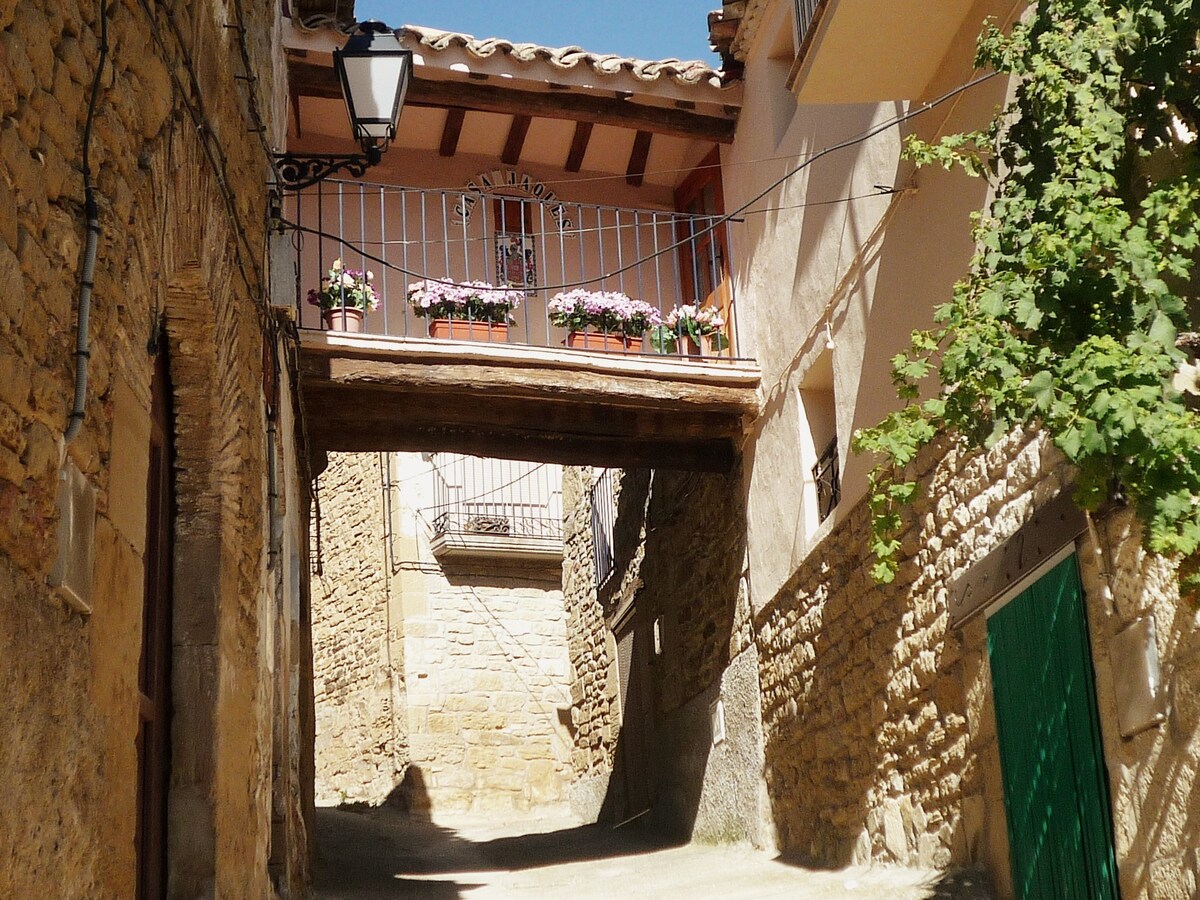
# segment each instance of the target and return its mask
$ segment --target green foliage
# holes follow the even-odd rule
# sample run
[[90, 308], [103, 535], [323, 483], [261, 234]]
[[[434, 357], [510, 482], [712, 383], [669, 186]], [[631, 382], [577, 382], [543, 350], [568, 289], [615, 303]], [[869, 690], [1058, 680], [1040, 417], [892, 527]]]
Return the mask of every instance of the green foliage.
[[[922, 447], [943, 431], [988, 448], [1017, 426], [1044, 429], [1080, 473], [1075, 499], [1095, 510], [1119, 484], [1145, 524], [1148, 549], [1184, 557], [1185, 587], [1200, 585], [1200, 580], [1200, 416], [1170, 384], [1183, 355], [1174, 344], [1198, 298], [1195, 266], [1200, 245], [1200, 164], [1195, 136], [1200, 127], [1200, 0], [1150, 0], [1128, 5], [1107, 0], [1045, 0], [1006, 34], [988, 24], [980, 38], [978, 63], [1015, 76], [1016, 95], [984, 131], [949, 136], [933, 144], [910, 138], [905, 153], [918, 164], [961, 168], [992, 181], [996, 199], [974, 222], [977, 251], [969, 274], [936, 312], [934, 330], [914, 333], [910, 350], [893, 360], [893, 379], [907, 406], [855, 436], [855, 448], [880, 458], [871, 482], [876, 578], [889, 581], [895, 574], [900, 505], [911, 502], [916, 486], [900, 473]], [[935, 372], [943, 388], [936, 398], [919, 403], [921, 382]]]

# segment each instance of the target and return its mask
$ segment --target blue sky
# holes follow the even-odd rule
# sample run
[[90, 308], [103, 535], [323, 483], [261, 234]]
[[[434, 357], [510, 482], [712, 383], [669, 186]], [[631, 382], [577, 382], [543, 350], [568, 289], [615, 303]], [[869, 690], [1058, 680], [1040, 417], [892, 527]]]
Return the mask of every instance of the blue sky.
[[487, 0], [356, 0], [355, 15], [359, 20], [378, 19], [394, 27], [404, 24], [424, 25], [469, 33], [479, 37], [500, 37], [519, 42], [531, 42], [552, 46], [576, 44], [590, 51], [653, 59], [667, 58], [702, 59], [715, 65], [717, 57], [708, 50], [706, 13], [721, 6], [720, 0], [522, 0], [506, 3]]

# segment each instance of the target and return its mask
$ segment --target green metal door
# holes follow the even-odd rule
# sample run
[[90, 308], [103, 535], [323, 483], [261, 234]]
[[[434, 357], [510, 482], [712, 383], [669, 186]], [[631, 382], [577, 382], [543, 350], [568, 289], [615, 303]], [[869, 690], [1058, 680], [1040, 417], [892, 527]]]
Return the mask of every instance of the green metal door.
[[1083, 598], [1075, 557], [1070, 556], [988, 619], [988, 637], [1015, 892], [1020, 900], [1101, 900], [1118, 897], [1107, 778], [1103, 759]]

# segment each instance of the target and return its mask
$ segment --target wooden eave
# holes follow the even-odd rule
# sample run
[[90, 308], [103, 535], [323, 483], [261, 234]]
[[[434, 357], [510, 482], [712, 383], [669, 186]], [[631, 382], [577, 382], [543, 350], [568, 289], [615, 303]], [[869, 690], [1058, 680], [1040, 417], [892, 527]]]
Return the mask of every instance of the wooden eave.
[[302, 331], [300, 381], [306, 416], [306, 432], [312, 451], [445, 451], [564, 464], [730, 471], [750, 425], [759, 413], [759, 370], [753, 363], [707, 363], [502, 344], [486, 344]]
[[[471, 80], [436, 80], [413, 77], [406, 100], [407, 105], [559, 119], [620, 127], [685, 138], [725, 143], [732, 143], [736, 124], [736, 107], [724, 107], [720, 116], [672, 106], [653, 105], [637, 102], [635, 95], [615, 91], [606, 93], [563, 90], [534, 91]], [[331, 67], [317, 64], [290, 54], [288, 61], [289, 86], [294, 96], [341, 99], [341, 91]]]

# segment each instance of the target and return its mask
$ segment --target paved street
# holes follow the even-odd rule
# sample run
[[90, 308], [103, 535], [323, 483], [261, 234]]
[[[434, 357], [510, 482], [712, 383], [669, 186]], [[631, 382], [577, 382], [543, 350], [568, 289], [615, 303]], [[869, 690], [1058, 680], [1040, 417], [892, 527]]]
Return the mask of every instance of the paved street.
[[569, 898], [575, 900], [627, 897], [744, 900], [779, 898], [922, 900], [926, 898], [985, 898], [990, 896], [974, 876], [945, 877], [935, 873], [895, 868], [854, 868], [834, 872], [807, 870], [746, 847], [666, 846], [641, 832], [575, 825], [565, 820], [510, 821], [460, 820], [438, 824], [414, 821], [389, 810], [360, 813], [319, 809], [316, 896], [325, 900], [384, 900], [388, 898]]

